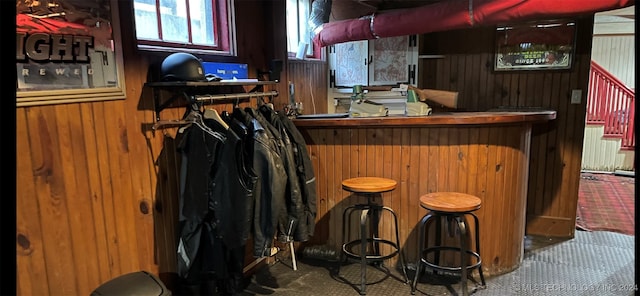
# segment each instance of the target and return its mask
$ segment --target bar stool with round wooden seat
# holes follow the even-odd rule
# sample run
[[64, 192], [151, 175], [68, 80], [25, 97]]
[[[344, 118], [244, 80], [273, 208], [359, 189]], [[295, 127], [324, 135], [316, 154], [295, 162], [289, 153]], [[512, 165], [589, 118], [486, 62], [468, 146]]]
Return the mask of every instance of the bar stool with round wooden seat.
[[[422, 219], [420, 223], [420, 237], [418, 243], [418, 260], [416, 264], [417, 268], [412, 284], [411, 294], [414, 294], [421, 269], [424, 265], [430, 268], [436, 273], [443, 272], [458, 274], [460, 278], [460, 284], [465, 296], [469, 294], [467, 283], [468, 278], [477, 283], [471, 274], [474, 269], [478, 270], [482, 288], [486, 286], [482, 270], [482, 261], [480, 255], [479, 224], [478, 217], [473, 213], [481, 207], [481, 199], [472, 195], [456, 192], [435, 192], [420, 196], [421, 207], [429, 211]], [[446, 228], [449, 235], [456, 238], [459, 246], [445, 245], [441, 244], [442, 235], [440, 222], [446, 218]], [[459, 266], [444, 265], [440, 263], [440, 256], [448, 252], [453, 253], [460, 258]], [[467, 217], [473, 217], [475, 230], [475, 250], [470, 249]], [[435, 245], [429, 246], [428, 242], [429, 236], [429, 225], [436, 221]], [[433, 257], [428, 256], [433, 252]]]
[[[408, 283], [408, 279], [404, 259], [400, 249], [400, 245], [397, 216], [391, 208], [382, 205], [375, 202], [376, 197], [381, 197], [383, 193], [391, 191], [395, 189], [397, 185], [396, 181], [391, 179], [376, 177], [357, 177], [343, 180], [342, 185], [342, 189], [367, 198], [367, 204], [357, 204], [347, 207], [343, 212], [343, 235], [342, 254], [351, 259], [356, 259], [360, 261], [360, 294], [365, 296], [367, 283], [366, 276], [366, 265], [372, 263], [378, 263], [382, 265], [383, 261], [399, 254], [400, 263], [404, 274], [404, 281]], [[395, 236], [395, 241], [379, 237], [378, 225], [383, 212], [389, 212], [393, 218], [393, 228]], [[351, 217], [355, 214], [359, 214], [359, 235], [355, 239], [350, 238], [347, 231], [352, 223]], [[390, 251], [381, 253], [380, 245], [385, 245], [390, 246]]]

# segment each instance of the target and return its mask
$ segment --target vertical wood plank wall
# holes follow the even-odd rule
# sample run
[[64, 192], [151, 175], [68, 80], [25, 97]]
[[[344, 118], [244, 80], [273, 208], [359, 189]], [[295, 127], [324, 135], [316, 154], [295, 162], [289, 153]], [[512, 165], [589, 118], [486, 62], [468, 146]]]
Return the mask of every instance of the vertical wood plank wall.
[[[16, 108], [17, 155], [16, 186], [16, 295], [87, 295], [105, 281], [126, 273], [143, 270], [157, 274], [171, 288], [175, 279], [178, 196], [178, 159], [174, 137], [177, 127], [156, 131], [151, 130], [155, 116], [151, 91], [144, 87], [153, 65], [159, 63], [165, 55], [136, 51], [134, 47], [131, 2], [117, 1], [120, 7], [126, 87], [126, 100], [121, 100]], [[276, 15], [284, 15], [284, 1], [236, 1], [238, 58], [215, 61], [246, 63], [253, 78], [259, 70], [268, 70], [271, 59], [286, 59], [285, 27], [281, 20], [276, 26], [264, 25]], [[185, 108], [169, 108], [161, 112], [162, 119], [180, 119]], [[286, 84], [282, 84], [281, 93], [286, 93]]]
[[[576, 53], [571, 70], [493, 72], [495, 32], [493, 28], [479, 28], [427, 34], [421, 37], [422, 54], [444, 55], [444, 58], [420, 60], [421, 77], [421, 87], [455, 91], [459, 92], [459, 108], [469, 111], [485, 111], [496, 107], [537, 108], [557, 110], [557, 119], [549, 123], [534, 125], [532, 134], [527, 211], [527, 234], [569, 237], [574, 235], [586, 110], [586, 98], [593, 26], [593, 17], [578, 18], [575, 49]], [[580, 104], [569, 104], [572, 89], [582, 89], [582, 99]]]
[[[326, 78], [327, 70], [327, 62], [318, 60], [288, 60], [287, 72], [288, 78], [295, 86], [295, 100], [302, 102], [304, 108], [303, 113], [310, 114], [327, 113], [327, 107], [326, 100], [328, 89], [328, 82]], [[289, 101], [284, 98], [280, 98], [281, 104], [287, 104]]]
[[[175, 271], [175, 248], [178, 184], [175, 179], [177, 156], [174, 152], [173, 130], [155, 132], [150, 129], [154, 116], [151, 94], [143, 86], [147, 79], [149, 66], [163, 56], [134, 51], [129, 2], [120, 0], [125, 66], [126, 100], [16, 108], [17, 143], [16, 200], [16, 225], [17, 291], [19, 295], [87, 295], [100, 284], [118, 275], [143, 269], [158, 274], [168, 282]], [[585, 103], [569, 105], [570, 89], [586, 89], [590, 55], [592, 17], [578, 21], [577, 54], [571, 71], [493, 73], [490, 69], [493, 52], [493, 30], [489, 28], [430, 34], [424, 40], [446, 58], [421, 61], [422, 86], [460, 91], [460, 106], [470, 110], [483, 110], [502, 105], [552, 108], [558, 111], [557, 120], [544, 126], [534, 126], [531, 147], [531, 167], [529, 175], [528, 233], [573, 237], [584, 123]], [[271, 59], [286, 59], [285, 29], [282, 22], [270, 24], [274, 14], [284, 16], [284, 1], [236, 1], [238, 58], [224, 61], [249, 63], [251, 73], [266, 69]], [[316, 103], [315, 113], [326, 113], [326, 66], [323, 62], [291, 61], [285, 65], [282, 81], [276, 86], [281, 94], [287, 94], [286, 81], [293, 81], [307, 113], [312, 113], [311, 92], [307, 97], [306, 89], [312, 90]], [[418, 141], [421, 137], [407, 130], [394, 135], [386, 141]], [[183, 109], [169, 109], [162, 112], [163, 118], [180, 118]], [[387, 161], [384, 167], [399, 175], [401, 168]], [[345, 154], [364, 146], [344, 146], [341, 152]], [[421, 190], [418, 184], [407, 184], [417, 192]], [[329, 230], [317, 228], [319, 238]], [[367, 156], [358, 154], [361, 163], [366, 163]], [[283, 95], [278, 97], [278, 105], [288, 98]], [[319, 206], [328, 206], [325, 200], [318, 200]]]
[[[457, 191], [475, 195], [482, 199], [482, 207], [475, 212], [481, 222], [480, 241], [483, 259], [483, 269], [486, 275], [500, 274], [513, 270], [521, 263], [524, 247], [524, 227], [525, 195], [531, 126], [523, 124], [512, 126], [489, 126], [401, 128], [397, 127], [379, 128], [322, 128], [306, 127], [302, 128], [315, 167], [318, 193], [316, 233], [308, 245], [324, 244], [328, 248], [339, 251], [341, 244], [354, 238], [343, 239], [343, 210], [357, 203], [366, 203], [366, 197], [352, 196], [341, 188], [342, 179], [364, 176], [378, 176], [396, 180], [399, 184], [394, 190], [384, 194], [377, 202], [394, 209], [398, 217], [400, 247], [408, 263], [417, 262], [418, 222], [426, 212], [420, 205], [419, 196], [428, 193], [442, 191]], [[380, 236], [393, 241], [394, 233], [391, 215], [384, 213], [381, 220]], [[357, 214], [350, 222], [351, 233], [358, 233]], [[394, 257], [388, 262], [393, 266], [398, 262], [399, 257]], [[386, 255], [390, 251], [388, 246], [383, 246], [381, 252]]]

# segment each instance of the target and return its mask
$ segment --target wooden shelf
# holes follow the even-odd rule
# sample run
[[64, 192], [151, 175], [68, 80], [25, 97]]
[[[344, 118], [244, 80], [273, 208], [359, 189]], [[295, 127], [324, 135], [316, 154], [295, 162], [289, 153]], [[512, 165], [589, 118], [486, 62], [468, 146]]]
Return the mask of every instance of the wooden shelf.
[[[145, 87], [149, 87], [153, 89], [154, 97], [154, 105], [156, 116], [156, 120], [160, 120], [160, 112], [171, 105], [179, 98], [187, 99], [192, 103], [195, 101], [206, 101], [196, 99], [197, 96], [207, 96], [206, 102], [212, 102], [216, 100], [223, 100], [255, 97], [264, 96], [277, 96], [279, 92], [275, 91], [264, 92], [264, 85], [276, 85], [277, 81], [227, 81], [205, 82], [183, 81], [164, 81], [162, 82], [151, 82], [145, 83]], [[170, 97], [164, 100], [161, 91], [169, 93]]]
[[186, 87], [209, 87], [232, 86], [249, 86], [270, 85], [274, 85], [278, 83], [274, 81], [228, 81], [206, 82], [177, 81], [170, 81], [168, 82], [151, 82], [145, 83], [145, 87], [146, 86], [157, 88], [163, 88]]

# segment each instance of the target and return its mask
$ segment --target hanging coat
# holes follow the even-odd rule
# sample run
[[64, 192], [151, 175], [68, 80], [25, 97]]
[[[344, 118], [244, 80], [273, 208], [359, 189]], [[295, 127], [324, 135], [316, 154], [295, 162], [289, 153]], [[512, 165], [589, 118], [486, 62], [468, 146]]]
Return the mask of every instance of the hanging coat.
[[299, 220], [298, 225], [294, 234], [294, 240], [299, 241], [305, 241], [309, 239], [313, 236], [315, 227], [315, 222], [317, 210], [316, 205], [316, 199], [317, 195], [316, 188], [316, 180], [312, 161], [309, 155], [304, 137], [290, 119], [281, 111], [278, 115], [282, 124], [292, 143], [297, 176], [300, 186], [302, 201], [304, 209], [304, 216]]

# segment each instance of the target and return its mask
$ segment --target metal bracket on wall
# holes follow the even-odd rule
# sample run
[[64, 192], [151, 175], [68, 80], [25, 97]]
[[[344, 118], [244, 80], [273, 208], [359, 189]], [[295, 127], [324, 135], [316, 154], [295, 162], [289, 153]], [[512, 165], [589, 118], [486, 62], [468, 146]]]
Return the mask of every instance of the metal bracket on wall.
[[335, 79], [336, 81], [335, 74], [336, 70], [329, 70], [329, 88], [334, 88], [335, 86]]
[[408, 65], [408, 84], [416, 84], [416, 65], [414, 64], [412, 65]]

